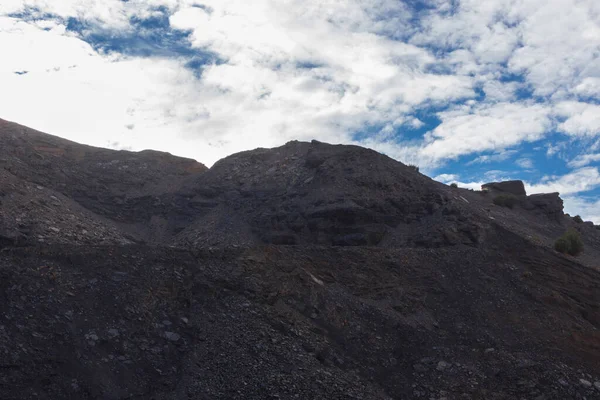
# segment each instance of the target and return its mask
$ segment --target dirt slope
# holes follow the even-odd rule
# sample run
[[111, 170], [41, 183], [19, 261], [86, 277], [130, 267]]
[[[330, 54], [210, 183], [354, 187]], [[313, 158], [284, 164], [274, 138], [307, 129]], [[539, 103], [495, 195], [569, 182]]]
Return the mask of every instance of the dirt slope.
[[559, 257], [548, 258], [543, 252], [524, 255], [512, 254], [503, 247], [496, 254], [473, 248], [416, 249], [274, 246], [248, 249], [189, 252], [177, 250], [130, 246], [106, 247], [53, 247], [8, 249], [0, 255], [2, 305], [0, 397], [4, 399], [57, 398], [97, 399], [278, 398], [340, 398], [555, 399], [599, 397], [593, 383], [600, 380], [598, 357], [598, 273]]

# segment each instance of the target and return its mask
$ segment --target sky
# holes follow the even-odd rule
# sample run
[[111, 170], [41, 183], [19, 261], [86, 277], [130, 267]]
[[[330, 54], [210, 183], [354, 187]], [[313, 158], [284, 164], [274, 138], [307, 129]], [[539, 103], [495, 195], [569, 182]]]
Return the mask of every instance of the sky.
[[411, 165], [440, 181], [478, 190], [483, 182], [522, 178], [529, 193], [560, 192], [567, 212], [600, 224], [600, 0], [205, 0], [0, 0], [0, 117], [82, 143], [115, 149], [138, 150], [149, 148], [199, 160], [209, 166], [229, 154], [258, 147], [275, 147], [294, 139], [363, 145]]

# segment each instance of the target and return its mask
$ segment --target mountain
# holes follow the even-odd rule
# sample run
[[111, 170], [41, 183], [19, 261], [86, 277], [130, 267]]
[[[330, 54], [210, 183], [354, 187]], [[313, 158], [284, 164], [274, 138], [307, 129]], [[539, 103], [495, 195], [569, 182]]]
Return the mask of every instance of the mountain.
[[[208, 169], [196, 161], [154, 151], [126, 152], [85, 146], [0, 120], [0, 398], [5, 399], [413, 399], [600, 399], [600, 271], [600, 231], [591, 223], [579, 223], [563, 212], [560, 194], [526, 195], [521, 181], [490, 183], [482, 192], [449, 187], [375, 151], [353, 146], [292, 142], [275, 149], [258, 149], [229, 156]], [[582, 236], [585, 251], [576, 257], [556, 253], [553, 242], [570, 228]]]

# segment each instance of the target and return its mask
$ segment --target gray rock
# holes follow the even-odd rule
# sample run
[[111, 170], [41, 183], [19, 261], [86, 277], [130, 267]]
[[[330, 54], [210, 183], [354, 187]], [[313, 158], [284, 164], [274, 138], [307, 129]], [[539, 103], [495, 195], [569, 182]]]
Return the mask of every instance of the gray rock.
[[172, 332], [165, 332], [165, 334], [164, 335], [167, 340], [174, 342], [178, 341], [180, 339], [180, 335], [176, 333]]
[[111, 339], [119, 336], [120, 333], [119, 332], [117, 329], [109, 329], [108, 331], [108, 335]]
[[436, 367], [437, 370], [439, 371], [443, 371], [449, 367], [450, 365], [450, 364], [444, 361], [439, 361]]
[[417, 372], [425, 372], [427, 371], [427, 367], [422, 364], [417, 363], [419, 364], [414, 364], [413, 367]]
[[578, 380], [580, 381], [581, 385], [583, 385], [583, 386], [588, 388], [592, 386], [592, 383], [587, 380], [583, 379]]

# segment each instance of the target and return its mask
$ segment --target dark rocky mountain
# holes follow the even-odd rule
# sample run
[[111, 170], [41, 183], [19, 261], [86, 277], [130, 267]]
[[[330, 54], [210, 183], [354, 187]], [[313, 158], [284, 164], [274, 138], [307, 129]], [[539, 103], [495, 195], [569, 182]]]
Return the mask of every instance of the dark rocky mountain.
[[[563, 213], [559, 194], [527, 195], [520, 182], [492, 183], [479, 192], [445, 186], [388, 157], [360, 147], [294, 142], [275, 149], [259, 149], [229, 156], [208, 169], [198, 162], [152, 151], [137, 153], [94, 148], [66, 141], [0, 119], [0, 399], [468, 399], [600, 399], [600, 271], [600, 233], [592, 223], [579, 223]], [[576, 229], [584, 240], [585, 252], [576, 258], [554, 252], [554, 241], [568, 229]], [[497, 196], [510, 196], [510, 207], [498, 205]]]

